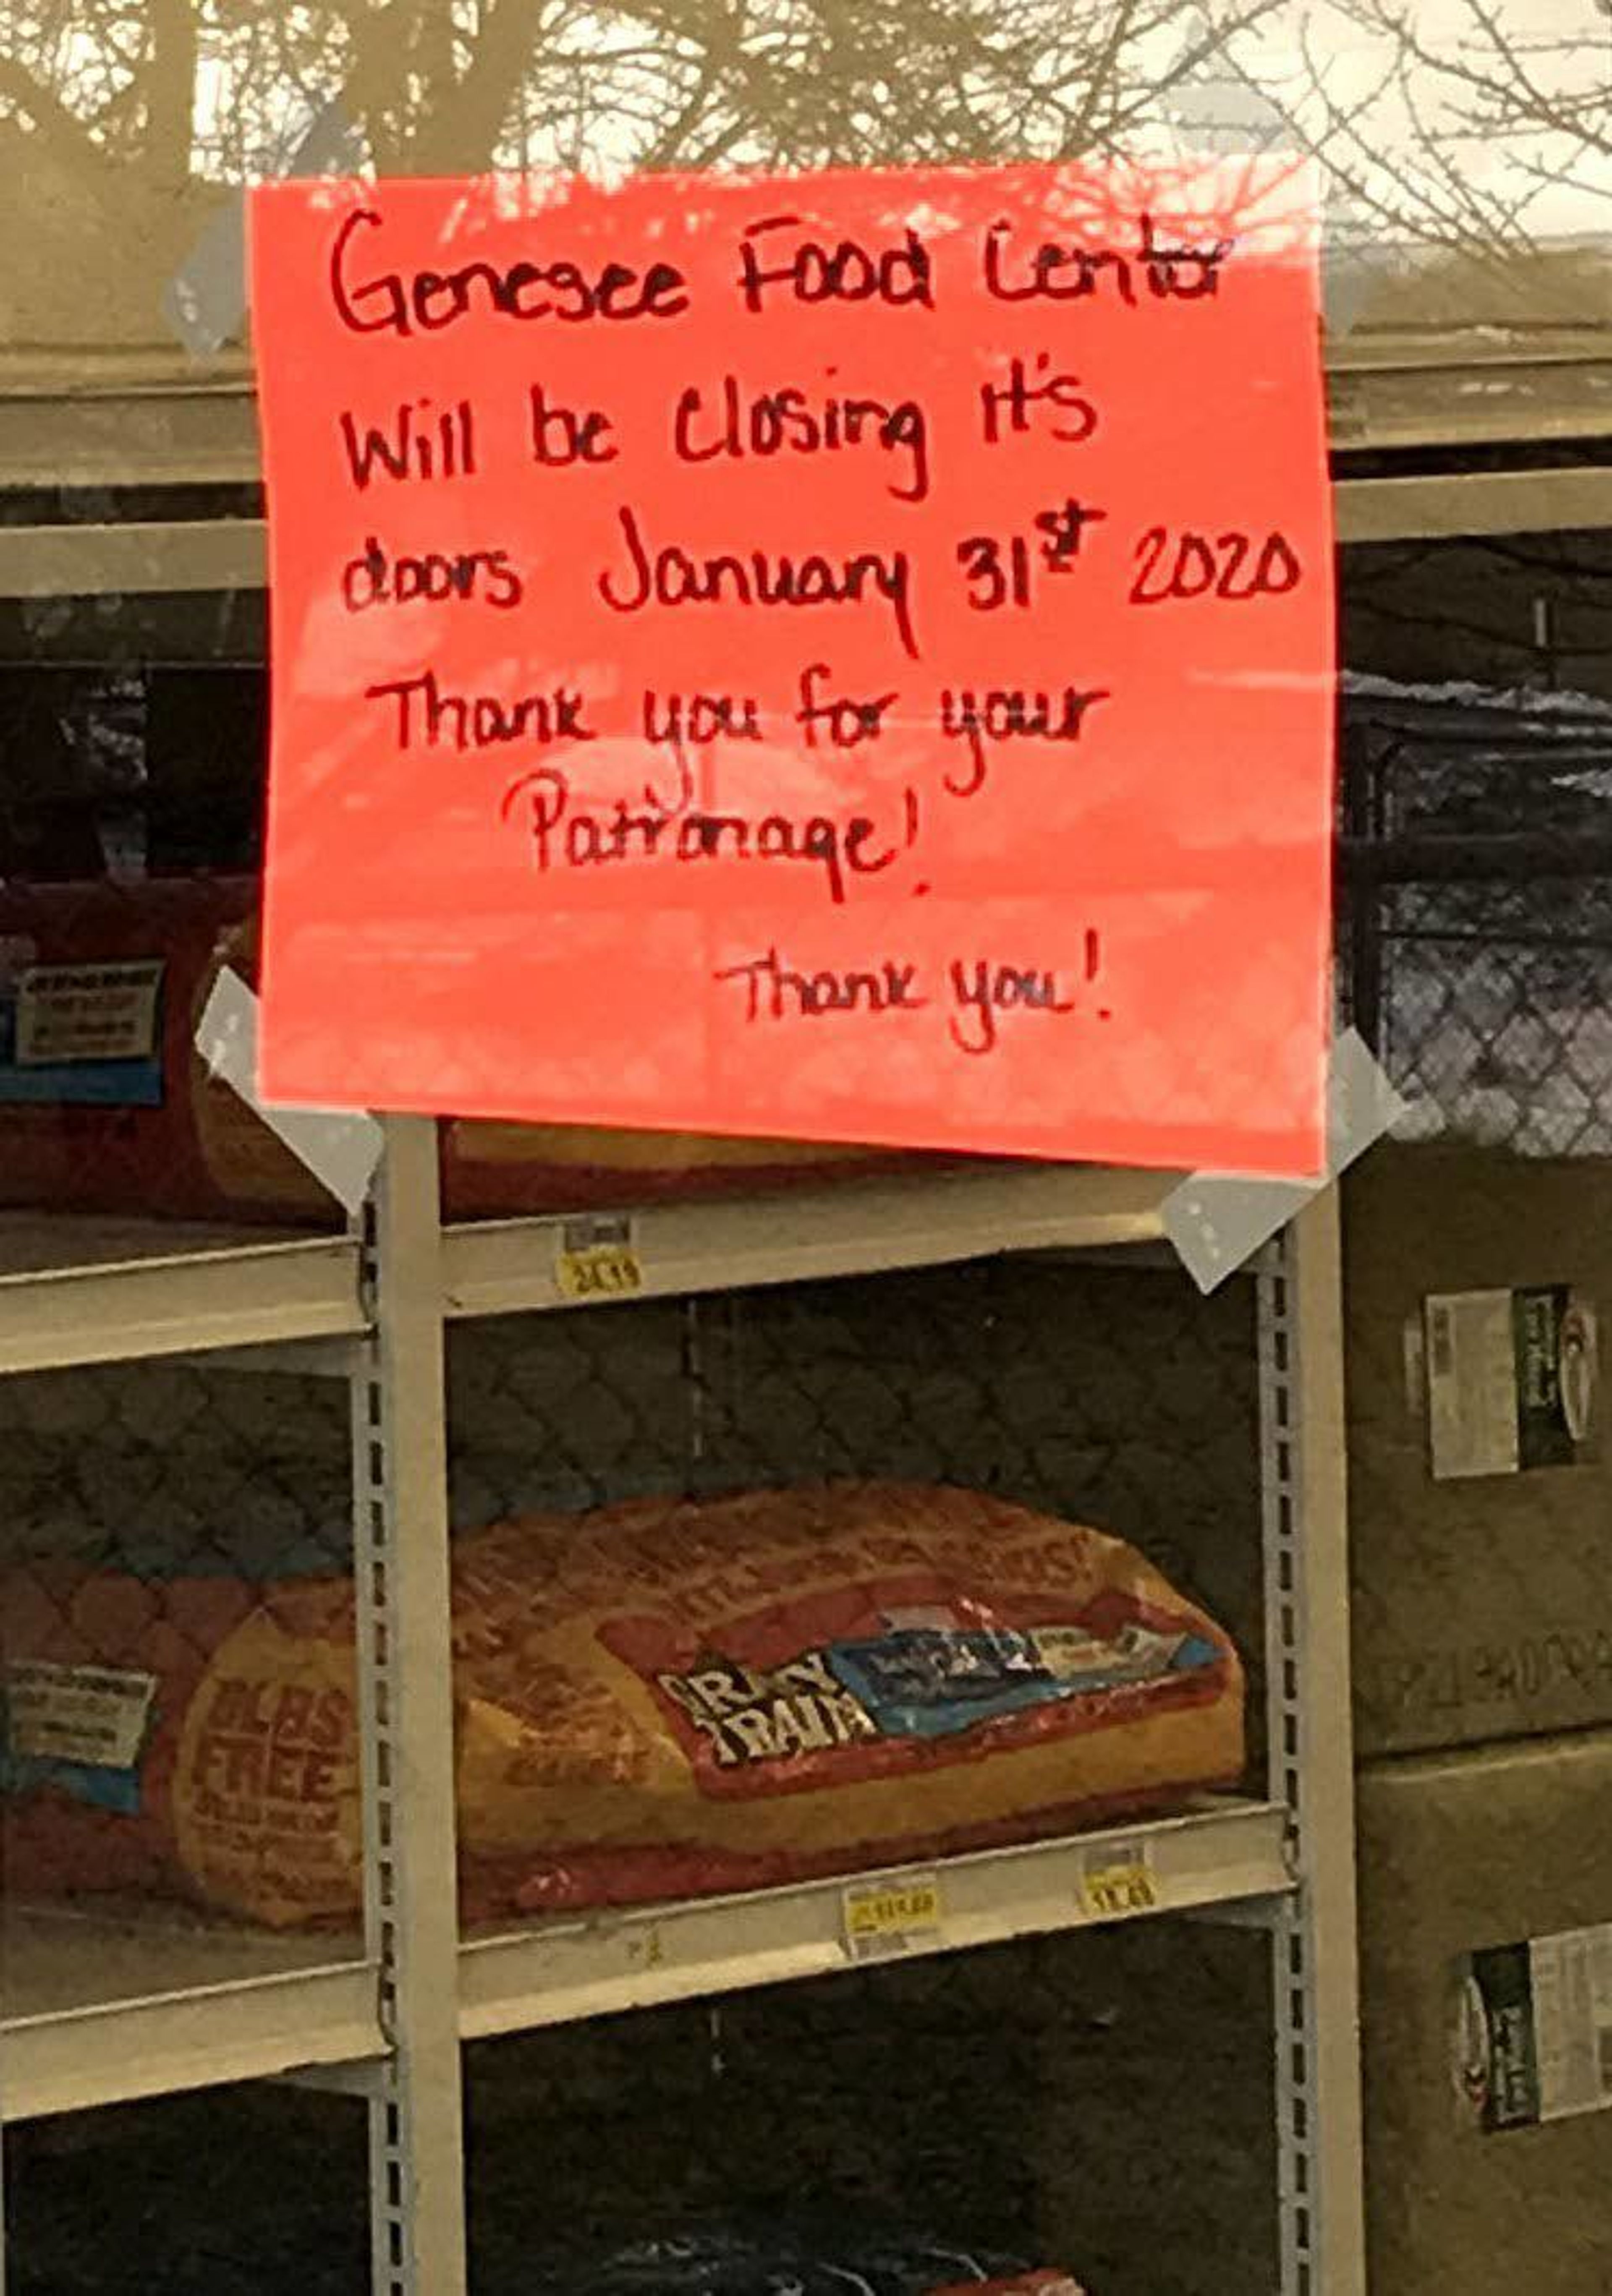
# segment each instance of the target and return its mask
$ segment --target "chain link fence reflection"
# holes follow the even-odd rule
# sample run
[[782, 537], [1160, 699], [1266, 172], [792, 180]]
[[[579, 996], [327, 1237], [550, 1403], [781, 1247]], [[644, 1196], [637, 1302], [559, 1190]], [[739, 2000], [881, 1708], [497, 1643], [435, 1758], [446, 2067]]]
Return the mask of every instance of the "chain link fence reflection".
[[1129, 1540], [1230, 1629], [1257, 1674], [1260, 1636], [1256, 1406], [1252, 1288], [1238, 1284], [1203, 1302], [1178, 1273], [1149, 1266], [1096, 1268], [1078, 1261], [995, 1259], [953, 1267], [468, 1325], [449, 1334], [451, 1490], [455, 1523], [465, 1529], [532, 1509], [573, 1509], [652, 1493], [700, 1496], [836, 1479], [876, 1478], [957, 1483], [1097, 1526]]
[[[348, 1392], [341, 1380], [226, 1369], [178, 1358], [0, 1378], [0, 1650], [6, 1689], [3, 1874], [8, 1915], [77, 1906], [106, 1923], [157, 1914], [172, 1923], [190, 1898], [169, 1805], [180, 1731], [229, 1637], [276, 1589], [350, 1575], [351, 1516]], [[94, 1939], [85, 1935], [85, 1997], [95, 1997]]]
[[[1608, 1088], [1612, 1065], [1612, 702], [1543, 681], [1534, 676], [1501, 685], [1452, 675], [1428, 683], [1356, 674], [1344, 679], [1341, 733], [1338, 987], [1342, 1015], [1360, 1029], [1410, 1106], [1401, 1137], [1465, 1141], [1533, 1157], [1605, 1155], [1612, 1144]], [[1547, 632], [1572, 609], [1582, 618], [1612, 578], [1612, 562], [1561, 569], [1471, 544], [1453, 546], [1471, 590], [1435, 603], [1427, 594], [1448, 561], [1425, 549], [1408, 571], [1390, 558], [1377, 582], [1363, 581], [1351, 603], [1379, 658], [1407, 644], [1452, 670], [1485, 657], [1460, 615], [1485, 611], [1510, 620], [1526, 606]], [[1599, 682], [1600, 655], [1578, 653], [1571, 667]]]
[[[1095, 1935], [1050, 1938], [475, 2045], [468, 2054], [466, 2095], [472, 2283], [476, 2296], [520, 2296], [559, 2287], [587, 2296], [587, 2279], [563, 2276], [579, 2253], [709, 2224], [831, 2226], [839, 2235], [892, 2224], [1067, 2266], [1095, 2296], [1208, 2296], [1275, 2286], [1268, 1959], [1262, 1938], [1223, 1930], [1147, 1924]], [[346, 2296], [366, 2278], [363, 2113], [352, 2101], [259, 2084], [8, 2130], [12, 2243], [9, 2284], [21, 2296], [233, 2295]]]
[[[1212, 2296], [1238, 2267], [1251, 2287], [1274, 2283], [1274, 2170], [1268, 1949], [1259, 1936], [1174, 1924], [1049, 1939], [494, 2045], [472, 2052], [473, 2253], [493, 2286], [512, 2243], [541, 2250], [543, 2203], [519, 2174], [534, 2146], [551, 2168], [579, 2238], [746, 2209], [777, 2218], [818, 2206], [848, 2219], [891, 2207], [1072, 2265], [1098, 2292]], [[652, 1491], [703, 1495], [827, 1478], [878, 1475], [962, 1483], [1097, 1525], [1129, 1539], [1231, 1629], [1250, 1668], [1251, 1775], [1263, 1728], [1256, 1401], [1253, 1287], [1236, 1283], [1207, 1302], [1167, 1267], [1016, 1259], [467, 1326], [449, 1335], [451, 1465], [456, 1521], [467, 1527], [531, 1508], [588, 1506]]]

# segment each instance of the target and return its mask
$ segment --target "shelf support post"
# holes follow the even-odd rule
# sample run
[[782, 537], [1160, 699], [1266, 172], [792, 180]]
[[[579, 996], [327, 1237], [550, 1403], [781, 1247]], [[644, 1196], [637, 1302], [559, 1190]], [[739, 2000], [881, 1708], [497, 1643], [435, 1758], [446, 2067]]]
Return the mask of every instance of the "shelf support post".
[[1273, 1935], [1281, 2296], [1364, 2296], [1365, 2276], [1342, 1292], [1336, 1186], [1316, 1195], [1284, 1233], [1273, 1267], [1257, 1279], [1268, 1721], [1271, 1792], [1292, 1811], [1299, 1888], [1281, 1904]]
[[436, 1126], [429, 1119], [388, 1117], [378, 1183], [360, 1218], [362, 1270], [373, 1327], [353, 1383], [356, 1580], [366, 1841], [366, 1916], [368, 1947], [378, 1965], [382, 2027], [391, 2048], [370, 2101], [374, 2296], [464, 2296], [466, 2288], [461, 2069], [457, 2013], [457, 1899], [440, 1232]]

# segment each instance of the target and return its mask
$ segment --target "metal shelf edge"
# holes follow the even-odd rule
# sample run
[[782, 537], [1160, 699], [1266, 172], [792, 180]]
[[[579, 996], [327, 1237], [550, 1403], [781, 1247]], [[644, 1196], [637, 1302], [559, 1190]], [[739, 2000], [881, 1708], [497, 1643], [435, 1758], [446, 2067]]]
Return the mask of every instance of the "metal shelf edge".
[[357, 1246], [345, 1235], [196, 1250], [0, 1275], [0, 1374], [281, 1342], [361, 1336], [367, 1327], [359, 1296]]
[[[860, 1182], [746, 1198], [622, 1208], [631, 1227], [642, 1283], [617, 1301], [942, 1265], [1007, 1252], [1043, 1249], [1103, 1249], [1158, 1241], [1163, 1235], [1162, 1208], [1180, 1175], [1123, 1168], [1071, 1166]], [[552, 1215], [449, 1227], [444, 1234], [444, 1274], [448, 1314], [465, 1318], [577, 1306], [560, 1292], [555, 1272], [566, 1216]]]
[[[547, 1923], [522, 1933], [468, 1940], [460, 1954], [461, 2033], [469, 2040], [851, 1968], [843, 1932], [844, 1889], [876, 1875], [836, 1876], [755, 1894], [615, 1910], [588, 1920]], [[892, 1876], [920, 1872], [938, 1876], [944, 1909], [940, 1931], [909, 1944], [912, 1956], [962, 1951], [1019, 1937], [1098, 1925], [1082, 1901], [1082, 1879], [1108, 1853], [1145, 1841], [1159, 1902], [1154, 1911], [1118, 1918], [1151, 1918], [1287, 1892], [1295, 1885], [1287, 1854], [1288, 1815], [1279, 1804], [1229, 1800], [1182, 1817], [1145, 1822], [1005, 1849], [890, 1868]]]
[[377, 1977], [373, 1964], [360, 1963], [315, 1968], [0, 2021], [0, 2113], [7, 2121], [40, 2117], [286, 2072], [306, 2066], [380, 2060], [387, 2052], [380, 2025]]

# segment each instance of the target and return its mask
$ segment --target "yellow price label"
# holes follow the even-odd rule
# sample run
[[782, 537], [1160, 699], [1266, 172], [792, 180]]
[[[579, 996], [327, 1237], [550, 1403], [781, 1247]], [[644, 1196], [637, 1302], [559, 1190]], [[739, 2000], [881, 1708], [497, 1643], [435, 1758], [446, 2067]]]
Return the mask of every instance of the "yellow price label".
[[1086, 1913], [1094, 1920], [1110, 1920], [1156, 1910], [1161, 1900], [1156, 1878], [1146, 1860], [1134, 1859], [1088, 1869], [1082, 1880], [1082, 1894]]
[[555, 1281], [562, 1297], [571, 1300], [606, 1299], [633, 1294], [643, 1289], [643, 1269], [636, 1250], [629, 1244], [612, 1243], [561, 1250], [556, 1257]]
[[885, 1877], [845, 1885], [842, 1893], [843, 1932], [847, 1949], [853, 1959], [876, 1958], [904, 1950], [914, 1941], [938, 1937], [942, 1923], [943, 1911], [939, 1881], [933, 1874], [906, 1877]]

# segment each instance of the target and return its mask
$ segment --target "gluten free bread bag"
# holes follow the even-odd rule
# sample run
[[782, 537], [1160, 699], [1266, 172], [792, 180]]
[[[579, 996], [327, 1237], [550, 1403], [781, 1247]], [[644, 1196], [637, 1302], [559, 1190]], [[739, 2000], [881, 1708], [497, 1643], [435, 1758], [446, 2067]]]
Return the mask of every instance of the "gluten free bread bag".
[[[466, 1917], [709, 1892], [1065, 1830], [1236, 1780], [1243, 1762], [1243, 1672], [1228, 1637], [1123, 1542], [991, 1497], [948, 1488], [868, 1483], [761, 1492], [710, 1502], [640, 1501], [582, 1515], [530, 1517], [459, 1538], [452, 1565], [460, 1849]], [[32, 1570], [6, 1585], [8, 1874], [14, 1893], [161, 1889], [276, 1928], [350, 1920], [360, 1904], [360, 1829], [351, 1581], [314, 1578], [253, 1593], [233, 1581], [146, 1582]]]

